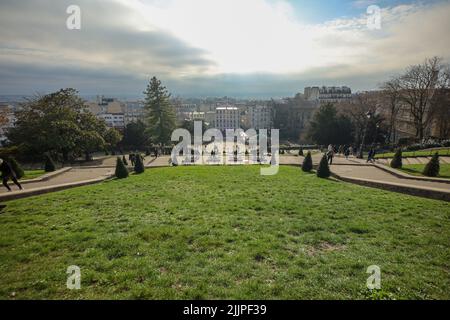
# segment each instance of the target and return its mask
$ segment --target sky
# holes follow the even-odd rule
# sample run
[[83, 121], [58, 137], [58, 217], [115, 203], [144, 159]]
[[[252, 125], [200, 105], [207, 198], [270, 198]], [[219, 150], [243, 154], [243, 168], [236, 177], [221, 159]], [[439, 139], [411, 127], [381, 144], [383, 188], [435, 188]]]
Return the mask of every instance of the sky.
[[[104, 94], [137, 96], [141, 95], [150, 77], [155, 76], [162, 80], [174, 96], [190, 97], [227, 96], [254, 98], [275, 98], [295, 95], [307, 86], [322, 85], [348, 85], [355, 91], [376, 89], [382, 82], [401, 72], [409, 65], [423, 62], [427, 57], [438, 56], [450, 62], [450, 0], [378, 0], [116, 0], [0, 0], [0, 94], [27, 94], [52, 92], [64, 87], [74, 87], [84, 95]], [[78, 5], [81, 11], [81, 28], [76, 30], [67, 29], [66, 22], [70, 15], [66, 11], [70, 5]], [[367, 21], [373, 17], [367, 10], [375, 4], [380, 9], [380, 28], [369, 28]]]

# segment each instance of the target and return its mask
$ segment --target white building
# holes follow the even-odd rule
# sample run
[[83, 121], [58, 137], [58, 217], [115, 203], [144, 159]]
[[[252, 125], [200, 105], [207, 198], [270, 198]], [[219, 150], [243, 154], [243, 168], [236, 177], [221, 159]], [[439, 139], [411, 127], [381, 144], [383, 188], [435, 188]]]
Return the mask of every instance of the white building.
[[236, 129], [240, 128], [240, 112], [239, 108], [230, 106], [220, 107], [216, 108], [215, 121], [214, 127], [218, 129], [223, 131], [227, 129]]
[[102, 113], [97, 115], [97, 118], [102, 119], [105, 121], [107, 126], [111, 128], [122, 129], [125, 127], [124, 113]]
[[306, 87], [304, 90], [304, 96], [307, 101], [317, 101], [321, 104], [328, 103], [335, 103], [348, 100], [352, 98], [352, 92], [350, 88], [345, 86], [339, 87], [328, 87], [322, 86], [324, 87]]
[[272, 123], [271, 122], [271, 108], [268, 106], [252, 106], [248, 107], [248, 116], [249, 124], [250, 128], [257, 129], [255, 130], [263, 129], [267, 129], [271, 128]]
[[120, 129], [124, 129], [126, 125], [126, 119], [125, 114], [127, 109], [125, 104], [121, 102], [111, 98], [105, 98], [102, 96], [97, 98], [97, 102], [88, 102], [85, 104], [89, 111], [95, 115], [99, 119], [103, 119], [108, 127], [113, 128]]

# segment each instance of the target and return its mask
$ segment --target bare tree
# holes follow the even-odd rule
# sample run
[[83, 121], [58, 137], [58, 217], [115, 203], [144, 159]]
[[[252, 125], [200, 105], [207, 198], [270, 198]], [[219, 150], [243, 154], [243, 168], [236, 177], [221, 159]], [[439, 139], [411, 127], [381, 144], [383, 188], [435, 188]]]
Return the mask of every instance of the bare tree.
[[437, 137], [442, 139], [446, 139], [450, 138], [450, 68], [447, 68], [444, 72], [442, 77], [443, 81], [443, 87], [436, 91], [431, 103], [432, 104], [433, 114], [434, 114], [433, 123], [436, 129], [434, 133]]
[[354, 126], [355, 141], [359, 144], [364, 140], [369, 120], [368, 115], [373, 115], [377, 114], [380, 109], [381, 102], [380, 92], [364, 92], [356, 94], [350, 101], [340, 103], [336, 106], [338, 111], [339, 112], [347, 116], [351, 119]]
[[398, 78], [398, 82], [400, 87], [400, 100], [407, 105], [416, 131], [416, 137], [422, 139], [425, 137], [426, 131], [430, 126], [434, 115], [435, 109], [431, 103], [436, 90], [441, 89], [446, 86], [445, 75], [445, 66], [440, 58], [435, 57], [426, 60], [423, 64], [410, 66], [403, 75]]
[[382, 90], [382, 97], [383, 101], [382, 108], [384, 109], [384, 113], [388, 121], [387, 140], [388, 141], [392, 142], [396, 141], [396, 131], [397, 120], [401, 105], [400, 100], [400, 95], [401, 91], [400, 82], [398, 78], [392, 78], [392, 79], [382, 84], [381, 88]]

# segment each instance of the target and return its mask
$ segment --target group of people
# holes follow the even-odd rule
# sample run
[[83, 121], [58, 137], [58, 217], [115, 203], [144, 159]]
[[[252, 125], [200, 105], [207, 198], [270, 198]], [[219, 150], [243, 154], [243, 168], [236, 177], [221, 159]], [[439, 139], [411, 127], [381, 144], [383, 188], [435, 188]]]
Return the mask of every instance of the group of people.
[[[357, 148], [350, 145], [342, 145], [337, 148], [337, 149], [332, 145], [330, 144], [327, 149], [326, 155], [329, 163], [331, 165], [333, 161], [333, 158], [336, 153], [344, 155], [346, 159], [348, 159], [350, 155], [357, 157], [358, 148], [357, 150]], [[367, 163], [370, 162], [374, 163], [375, 159], [376, 151], [374, 147], [371, 147], [369, 151], [367, 159]]]
[[10, 192], [12, 191], [9, 185], [8, 186], [8, 181], [11, 179], [16, 186], [21, 190], [23, 190], [23, 188], [17, 179], [17, 176], [13, 169], [8, 161], [5, 160], [0, 158], [0, 169], [2, 180], [2, 182], [6, 189]]
[[136, 162], [138, 157], [140, 157], [142, 161], [146, 158], [141, 155], [143, 154], [137, 153], [131, 153], [130, 155], [129, 153], [128, 159], [133, 167], [134, 165], [135, 167]]

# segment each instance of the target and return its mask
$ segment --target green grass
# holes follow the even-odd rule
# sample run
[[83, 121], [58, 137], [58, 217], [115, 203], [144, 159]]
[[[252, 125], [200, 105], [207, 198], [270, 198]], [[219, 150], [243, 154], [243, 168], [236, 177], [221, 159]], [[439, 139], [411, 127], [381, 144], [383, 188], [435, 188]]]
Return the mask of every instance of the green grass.
[[[445, 148], [447, 149], [431, 150], [423, 150], [407, 152], [403, 152], [402, 155], [403, 158], [408, 157], [429, 157], [433, 155], [434, 155], [437, 151], [440, 156], [450, 156], [450, 148]], [[395, 153], [385, 153], [383, 154], [378, 154], [374, 157], [376, 158], [393, 158]]]
[[[399, 299], [450, 299], [450, 206], [445, 202], [420, 198], [318, 178], [293, 167], [281, 167], [277, 176], [260, 176], [258, 166], [225, 167], [186, 167], [151, 169], [137, 176], [10, 202], [0, 215], [0, 298], [15, 299], [47, 298], [54, 299], [170, 299], [376, 299], [380, 297]], [[381, 266], [382, 292], [370, 293], [366, 286], [366, 268], [371, 265]], [[81, 267], [81, 290], [67, 290], [66, 285], [66, 270], [71, 264]]]
[[45, 174], [46, 172], [43, 170], [25, 170], [25, 175], [20, 179], [23, 180], [34, 179], [39, 177]]
[[[422, 173], [425, 167], [425, 164], [414, 164], [412, 165], [403, 165], [401, 170], [405, 172], [406, 173], [417, 176], [423, 176], [423, 174]], [[442, 164], [441, 162], [440, 167], [440, 171], [439, 178], [450, 178], [450, 164]]]

